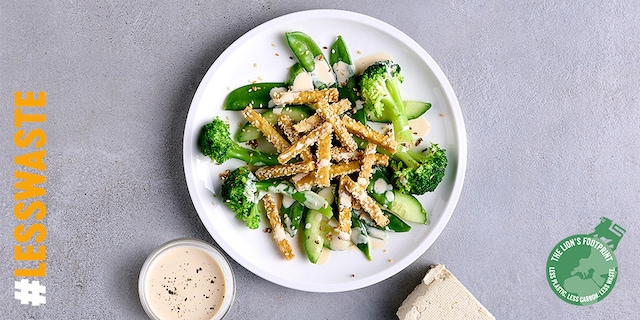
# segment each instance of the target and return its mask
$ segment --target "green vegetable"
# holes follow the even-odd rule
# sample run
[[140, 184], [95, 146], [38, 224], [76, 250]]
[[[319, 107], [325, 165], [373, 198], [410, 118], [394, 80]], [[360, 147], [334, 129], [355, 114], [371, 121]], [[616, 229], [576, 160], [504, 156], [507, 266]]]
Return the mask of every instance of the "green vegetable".
[[[274, 126], [277, 122], [280, 114], [285, 114], [290, 116], [296, 122], [308, 117], [315, 112], [312, 109], [306, 106], [284, 106], [277, 114], [275, 109], [270, 109], [263, 112], [262, 117], [268, 122]], [[257, 139], [263, 136], [259, 130], [249, 122], [245, 122], [238, 130], [235, 137], [238, 142], [245, 142]]]
[[[383, 169], [376, 168], [372, 174], [367, 190], [371, 197], [375, 199], [385, 209], [391, 213], [388, 217], [395, 215], [407, 221], [424, 224], [428, 224], [427, 213], [420, 201], [410, 194], [400, 192], [391, 185]], [[386, 227], [393, 230], [392, 228], [402, 230], [403, 226], [394, 221], [395, 225]]]
[[249, 106], [255, 109], [262, 109], [270, 107], [269, 103], [271, 99], [270, 94], [271, 89], [285, 87], [285, 83], [279, 82], [266, 82], [262, 83], [258, 83], [246, 85], [235, 89], [228, 94], [223, 104], [223, 110], [242, 110]]
[[303, 230], [303, 245], [308, 258], [311, 263], [315, 264], [318, 260], [323, 249], [324, 243], [323, 237], [320, 233], [321, 222], [323, 218], [323, 214], [316, 210], [308, 210], [305, 220], [305, 226]]
[[355, 75], [355, 68], [352, 62], [347, 46], [342, 36], [338, 36], [330, 50], [329, 59], [331, 65], [338, 80], [338, 89], [340, 97], [349, 99], [353, 106], [359, 98], [357, 92], [357, 81]]
[[[427, 102], [413, 101], [403, 101], [405, 110], [405, 114], [408, 120], [412, 120], [417, 118], [421, 116], [429, 110], [432, 104]], [[391, 123], [393, 118], [389, 118], [384, 112], [380, 117], [376, 117], [372, 112], [368, 116], [369, 120], [374, 122], [387, 123]]]
[[286, 195], [301, 203], [307, 207], [316, 211], [323, 215], [332, 215], [331, 209], [327, 201], [322, 197], [311, 191], [297, 191], [295, 187], [287, 181], [258, 181], [252, 172], [247, 167], [243, 166], [230, 172], [229, 176], [224, 181], [221, 188], [221, 197], [240, 220], [244, 221], [249, 228], [254, 229], [258, 227], [260, 219], [255, 217], [254, 208], [258, 202], [266, 192], [278, 193]]
[[352, 225], [352, 234], [355, 233], [352, 237], [352, 241], [356, 246], [365, 256], [370, 262], [372, 260], [371, 251], [371, 243], [369, 240], [369, 236], [367, 232], [367, 228], [364, 222], [359, 219], [357, 214], [352, 211], [352, 217], [351, 215]]
[[[331, 72], [331, 68], [320, 48], [311, 37], [304, 33], [299, 31], [292, 32], [286, 32], [285, 34], [288, 45], [300, 63], [301, 66], [308, 72], [312, 74], [315, 88], [322, 89], [335, 85], [335, 75]], [[316, 61], [322, 61], [326, 65], [326, 69], [329, 70], [330, 76], [333, 76], [333, 80], [325, 82], [318, 77], [319, 70], [316, 70]]]
[[386, 231], [401, 232], [407, 232], [411, 230], [411, 226], [394, 214], [385, 209], [382, 210], [384, 214], [389, 220], [390, 221], [388, 225], [384, 227], [382, 227], [375, 225], [375, 227], [382, 229]]
[[238, 159], [254, 165], [278, 165], [277, 154], [270, 154], [248, 149], [241, 146], [231, 139], [229, 125], [218, 117], [211, 122], [206, 124], [201, 130], [198, 141], [198, 145], [202, 153], [209, 157], [216, 163], [221, 164], [231, 158]]
[[288, 88], [291, 88], [293, 85], [297, 76], [302, 73], [306, 72], [306, 71], [302, 66], [299, 61], [297, 62], [296, 62], [290, 67], [287, 80], [285, 83]]
[[408, 122], [403, 101], [400, 92], [400, 85], [403, 80], [400, 66], [389, 60], [375, 62], [365, 69], [359, 81], [361, 93], [361, 97], [364, 103], [364, 107], [367, 113], [371, 113], [376, 117], [384, 117], [392, 120], [395, 140], [401, 143], [413, 141], [412, 133], [409, 129]]
[[301, 220], [307, 210], [307, 208], [299, 202], [295, 201], [288, 207], [283, 205], [281, 209], [281, 219], [283, 222], [286, 231], [293, 237], [297, 234]]
[[404, 147], [399, 148], [393, 156], [391, 163], [391, 167], [393, 171], [393, 181], [394, 187], [402, 193], [415, 194], [421, 194], [434, 191], [443, 178], [447, 164], [446, 150], [440, 148], [437, 144], [431, 143], [431, 146], [422, 152], [416, 152]]

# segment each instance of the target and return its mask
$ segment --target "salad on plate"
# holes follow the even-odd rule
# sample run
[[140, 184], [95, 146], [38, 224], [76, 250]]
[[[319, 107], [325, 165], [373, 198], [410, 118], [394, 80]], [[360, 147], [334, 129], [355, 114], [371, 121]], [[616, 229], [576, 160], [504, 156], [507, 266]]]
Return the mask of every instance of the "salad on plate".
[[344, 38], [338, 35], [330, 48], [320, 48], [310, 36], [298, 30], [284, 33], [294, 61], [288, 71], [288, 77], [271, 82], [255, 82], [231, 90], [224, 101], [223, 110], [240, 112], [244, 120], [233, 133], [229, 120], [216, 117], [201, 127], [197, 142], [200, 152], [219, 165], [231, 159], [241, 160], [242, 165], [225, 171], [218, 176], [222, 180], [219, 195], [224, 203], [250, 230], [264, 227], [285, 260], [295, 259], [293, 246], [301, 245], [308, 260], [314, 264], [321, 262], [324, 253], [356, 248], [370, 261], [373, 248], [383, 246], [391, 233], [411, 231], [412, 225], [429, 224], [428, 213], [416, 196], [434, 191], [443, 179], [447, 165], [447, 152], [436, 143], [428, 141], [423, 131], [430, 124], [422, 117], [431, 107], [430, 102], [404, 100], [402, 96], [403, 71], [390, 55], [378, 55], [353, 62]]

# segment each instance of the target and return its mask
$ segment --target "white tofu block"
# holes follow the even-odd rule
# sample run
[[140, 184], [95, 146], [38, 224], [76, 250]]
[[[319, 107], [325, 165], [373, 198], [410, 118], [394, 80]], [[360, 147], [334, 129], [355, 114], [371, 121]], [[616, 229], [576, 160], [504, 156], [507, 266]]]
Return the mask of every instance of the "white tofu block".
[[464, 286], [444, 265], [435, 265], [431, 267], [422, 281], [406, 299], [398, 310], [397, 315], [400, 320], [452, 319], [496, 319]]

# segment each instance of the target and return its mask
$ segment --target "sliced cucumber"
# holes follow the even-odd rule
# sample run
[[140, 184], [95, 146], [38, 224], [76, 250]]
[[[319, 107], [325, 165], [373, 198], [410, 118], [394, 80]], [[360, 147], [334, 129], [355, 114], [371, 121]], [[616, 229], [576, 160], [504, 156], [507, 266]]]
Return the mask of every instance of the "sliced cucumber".
[[417, 198], [410, 194], [406, 194], [398, 192], [394, 190], [395, 199], [388, 206], [389, 211], [395, 214], [402, 219], [407, 221], [414, 222], [422, 224], [428, 224], [427, 213], [420, 202]]
[[369, 194], [388, 211], [396, 215], [401, 219], [412, 222], [424, 224], [428, 224], [427, 213], [418, 199], [412, 195], [402, 193], [394, 189], [390, 183], [383, 170], [377, 170], [373, 172], [370, 181], [371, 181], [367, 189]]
[[323, 249], [324, 242], [323, 237], [321, 234], [321, 228], [323, 217], [322, 213], [316, 210], [309, 210], [306, 215], [305, 224], [303, 231], [303, 245], [308, 258], [311, 263], [316, 264], [320, 256]]
[[[417, 118], [421, 116], [430, 109], [431, 103], [426, 102], [414, 101], [404, 101], [405, 113], [407, 116], [408, 120], [412, 120]], [[376, 117], [372, 114], [368, 115], [370, 120], [374, 122], [387, 123], [391, 123], [391, 119], [385, 116], [384, 112], [381, 117]]]
[[[280, 114], [285, 114], [290, 116], [295, 121], [299, 121], [310, 116], [313, 112], [313, 110], [306, 106], [286, 106], [286, 107], [275, 109], [269, 109], [262, 113], [263, 118], [272, 125], [276, 124]], [[235, 137], [237, 142], [245, 142], [258, 139], [263, 136], [261, 132], [249, 122], [245, 122], [238, 130]]]

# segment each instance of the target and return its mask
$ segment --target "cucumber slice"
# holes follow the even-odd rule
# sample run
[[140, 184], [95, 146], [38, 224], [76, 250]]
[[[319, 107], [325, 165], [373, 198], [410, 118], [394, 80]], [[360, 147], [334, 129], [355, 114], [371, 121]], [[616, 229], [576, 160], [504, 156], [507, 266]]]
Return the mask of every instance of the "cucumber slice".
[[[272, 125], [276, 124], [280, 114], [285, 114], [290, 116], [296, 122], [308, 117], [313, 114], [313, 110], [306, 106], [287, 106], [280, 109], [269, 109], [262, 113], [263, 118]], [[237, 142], [245, 142], [258, 139], [263, 136], [261, 132], [249, 122], [245, 122], [238, 130], [235, 137]]]
[[[421, 116], [430, 109], [431, 103], [426, 102], [414, 101], [404, 101], [405, 113], [407, 116], [408, 120], [412, 120], [417, 118]], [[381, 117], [376, 117], [372, 114], [368, 115], [370, 120], [374, 122], [387, 123], [391, 123], [391, 119], [385, 116], [384, 112]]]
[[311, 263], [316, 264], [320, 256], [323, 249], [324, 242], [323, 237], [321, 234], [321, 228], [323, 217], [322, 213], [316, 210], [309, 210], [306, 215], [305, 224], [303, 231], [303, 245], [308, 258]]
[[372, 174], [367, 190], [371, 197], [375, 199], [379, 203], [387, 210], [404, 220], [424, 224], [428, 224], [427, 212], [417, 198], [410, 194], [405, 194], [393, 189], [387, 178], [383, 170], [375, 170]]
[[412, 222], [423, 224], [428, 224], [427, 212], [417, 198], [412, 195], [408, 194], [401, 193], [394, 190], [394, 200], [389, 204], [388, 209], [393, 213], [402, 219]]

